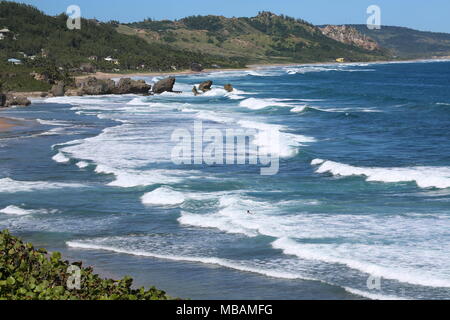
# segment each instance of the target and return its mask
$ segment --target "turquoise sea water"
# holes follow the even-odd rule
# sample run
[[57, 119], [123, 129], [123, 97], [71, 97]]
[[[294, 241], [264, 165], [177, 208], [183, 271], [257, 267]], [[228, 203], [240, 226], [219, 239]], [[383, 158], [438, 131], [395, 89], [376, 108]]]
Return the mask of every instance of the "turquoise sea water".
[[[173, 295], [198, 299], [350, 299], [369, 298], [450, 299], [450, 61], [409, 63], [318, 65], [264, 68], [252, 71], [234, 71], [177, 77], [176, 89], [185, 93], [145, 97], [130, 95], [49, 98], [35, 101], [32, 107], [6, 110], [0, 115], [29, 120], [26, 127], [0, 135], [0, 226], [41, 246], [62, 251], [69, 258], [84, 260], [106, 275], [115, 277], [128, 274], [134, 277], [139, 285], [156, 285]], [[253, 142], [280, 157], [280, 170], [275, 176], [261, 176], [259, 165], [176, 165], [170, 160], [174, 144], [170, 138], [175, 129], [193, 131], [195, 121], [203, 121], [204, 129], [256, 129], [260, 133], [279, 131], [279, 145], [275, 148], [262, 138]], [[214, 80], [214, 90], [196, 98], [191, 92], [192, 86], [206, 79]], [[237, 90], [231, 94], [220, 88], [231, 82]], [[160, 78], [146, 78], [149, 83]]]

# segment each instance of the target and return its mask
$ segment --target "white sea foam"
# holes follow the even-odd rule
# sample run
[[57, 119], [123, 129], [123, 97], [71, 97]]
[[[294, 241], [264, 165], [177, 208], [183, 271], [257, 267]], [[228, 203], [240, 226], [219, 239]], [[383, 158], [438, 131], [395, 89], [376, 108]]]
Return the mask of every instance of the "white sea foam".
[[235, 120], [234, 119], [227, 117], [220, 116], [219, 113], [212, 111], [200, 111], [196, 116], [197, 118], [205, 120], [208, 120], [219, 123], [231, 123]]
[[356, 67], [366, 66], [368, 65], [356, 64], [323, 64], [321, 65], [306, 65], [295, 67], [285, 67], [284, 69], [286, 73], [291, 75], [298, 74], [303, 74], [321, 72], [328, 72], [332, 71], [339, 72], [370, 72], [375, 71], [375, 69], [353, 68]]
[[[218, 212], [207, 214], [196, 214], [183, 211], [180, 218], [178, 220], [181, 224], [195, 226], [203, 228], [215, 228], [228, 233], [237, 234], [243, 234], [249, 237], [253, 237], [262, 234], [274, 236], [278, 234], [278, 228], [275, 221], [278, 217], [269, 215], [277, 211], [277, 207], [268, 202], [259, 201], [246, 197], [230, 194], [219, 196]], [[251, 209], [251, 216], [246, 212]]]
[[[280, 238], [272, 243], [273, 248], [282, 250], [285, 254], [297, 256], [302, 259], [313, 260], [334, 264], [341, 264], [360, 271], [374, 276], [422, 286], [435, 287], [441, 287], [450, 288], [450, 279], [440, 278], [433, 274], [433, 270], [423, 270], [419, 271], [407, 267], [403, 268], [399, 267], [399, 263], [388, 267], [374, 263], [367, 262], [363, 259], [357, 259], [349, 257], [355, 254], [355, 252], [346, 252], [352, 247], [336, 244], [332, 245], [326, 244], [303, 244], [288, 238]], [[368, 250], [377, 250], [376, 246], [366, 246]], [[359, 253], [361, 252], [356, 243], [353, 248]]]
[[302, 135], [283, 132], [282, 130], [287, 130], [284, 126], [274, 124], [270, 124], [246, 120], [241, 120], [237, 123], [244, 128], [255, 129], [258, 131], [253, 142], [260, 147], [260, 152], [267, 154], [278, 155], [283, 158], [286, 158], [294, 156], [298, 153], [298, 148], [305, 143], [311, 143], [316, 141], [314, 138]]
[[70, 161], [70, 159], [63, 154], [64, 153], [59, 152], [54, 156], [52, 158], [53, 160], [59, 163], [69, 163]]
[[68, 126], [72, 124], [73, 123], [67, 122], [69, 121], [57, 120], [50, 120], [36, 119], [40, 124], [52, 126]]
[[0, 192], [7, 193], [24, 192], [28, 192], [38, 190], [56, 189], [65, 188], [79, 188], [85, 186], [81, 184], [69, 183], [46, 182], [44, 181], [17, 181], [10, 178], [4, 178], [0, 180]]
[[12, 205], [9, 206], [1, 210], [0, 209], [0, 213], [1, 213], [9, 215], [27, 215], [32, 213], [31, 211], [23, 209], [19, 207]]
[[68, 104], [74, 104], [79, 105], [77, 104], [86, 105], [88, 104], [93, 105], [100, 105], [104, 104], [109, 100], [106, 100], [106, 96], [91, 96], [87, 97], [77, 96], [66, 96], [62, 97], [53, 97], [45, 99], [45, 102], [49, 103]]
[[57, 210], [37, 209], [24, 209], [20, 207], [12, 205], [9, 206], [1, 210], [0, 209], [0, 213], [1, 213], [9, 215], [18, 215], [18, 216], [34, 214], [40, 214], [53, 213], [57, 212]]
[[367, 298], [373, 300], [381, 300], [385, 301], [386, 300], [394, 300], [392, 301], [399, 300], [408, 300], [408, 299], [400, 297], [390, 295], [382, 294], [384, 293], [370, 292], [364, 291], [348, 287], [344, 287], [345, 290], [350, 293], [356, 295]]
[[141, 199], [142, 203], [148, 205], [160, 205], [167, 206], [165, 205], [171, 206], [178, 205], [184, 202], [185, 200], [183, 193], [179, 192], [167, 187], [161, 187], [153, 191], [145, 194]]
[[263, 109], [271, 106], [280, 107], [292, 107], [292, 104], [286, 103], [281, 100], [277, 99], [266, 99], [252, 98], [248, 98], [248, 99], [241, 101], [239, 105], [242, 107], [245, 107], [254, 110]]
[[[336, 176], [351, 176], [356, 175], [365, 176], [367, 181], [374, 181], [391, 183], [398, 182], [416, 182], [419, 187], [424, 188], [450, 188], [450, 167], [427, 167], [423, 166], [415, 167], [396, 167], [388, 168], [366, 167], [358, 167], [337, 162], [331, 161], [325, 161], [320, 163], [320, 165], [316, 171], [318, 173], [330, 173]], [[313, 165], [319, 164], [315, 159]]]
[[322, 159], [314, 159], [313, 161], [312, 159], [311, 165], [319, 165], [324, 163], [326, 161]]
[[304, 112], [307, 108], [307, 106], [305, 105], [301, 106], [297, 106], [292, 109], [291, 108], [291, 112], [298, 113]]
[[129, 249], [97, 244], [86, 241], [66, 241], [67, 246], [73, 248], [93, 250], [102, 250], [131, 255], [155, 258], [160, 259], [176, 261], [199, 263], [216, 265], [231, 269], [247, 272], [261, 274], [269, 277], [285, 279], [292, 279], [315, 280], [301, 275], [287, 272], [250, 266], [236, 261], [214, 257], [204, 257], [188, 256], [164, 254], [154, 253], [146, 251]]
[[136, 98], [135, 98], [128, 102], [127, 105], [149, 105], [149, 102], [148, 101], [144, 101], [144, 98], [140, 97]]
[[82, 169], [88, 167], [90, 164], [88, 162], [82, 161], [80, 161], [76, 163], [77, 166]]
[[115, 175], [116, 179], [107, 185], [111, 186], [127, 188], [142, 186], [148, 186], [156, 184], [165, 183], [177, 183], [181, 181], [181, 178], [175, 176], [177, 172], [182, 175], [186, 175], [188, 173], [184, 172], [165, 170], [153, 170], [147, 171], [141, 170], [121, 169], [117, 169], [113, 168], [103, 165], [97, 165], [95, 172], [100, 173], [107, 174], [111, 174]]

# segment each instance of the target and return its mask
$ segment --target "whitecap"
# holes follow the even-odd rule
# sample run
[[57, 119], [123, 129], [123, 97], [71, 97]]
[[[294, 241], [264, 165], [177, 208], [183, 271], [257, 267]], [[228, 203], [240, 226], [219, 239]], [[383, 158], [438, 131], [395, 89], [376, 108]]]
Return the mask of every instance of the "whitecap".
[[57, 210], [37, 209], [24, 209], [20, 207], [12, 205], [9, 206], [1, 210], [0, 209], [0, 213], [1, 213], [9, 215], [18, 215], [18, 216], [34, 214], [40, 214], [55, 213], [58, 211]]
[[359, 167], [332, 161], [324, 161], [320, 163], [314, 161], [313, 165], [321, 164], [316, 171], [318, 173], [330, 173], [335, 176], [365, 176], [367, 181], [373, 181], [390, 183], [401, 182], [415, 182], [421, 188], [450, 188], [450, 167], [428, 167], [424, 166], [412, 167], [389, 167], [385, 168], [379, 167]]
[[17, 181], [10, 178], [4, 178], [0, 180], [0, 192], [8, 193], [23, 192], [28, 192], [38, 190], [58, 189], [67, 188], [79, 188], [85, 186], [81, 184], [71, 183], [47, 182], [43, 181]]
[[153, 191], [145, 194], [141, 199], [142, 203], [146, 205], [155, 205], [172, 206], [182, 204], [185, 200], [183, 193], [179, 192], [167, 187], [161, 187]]
[[245, 107], [253, 110], [257, 110], [266, 108], [271, 106], [284, 107], [292, 107], [292, 105], [288, 103], [280, 102], [280, 100], [276, 99], [266, 99], [252, 98], [248, 98], [248, 99], [241, 101], [239, 105], [242, 107]]
[[[354, 258], [348, 258], [349, 253], [343, 256], [341, 251], [347, 251], [348, 247], [337, 244], [332, 245], [326, 244], [304, 244], [297, 242], [292, 239], [284, 237], [276, 240], [272, 243], [273, 248], [282, 250], [284, 254], [297, 256], [302, 259], [313, 260], [334, 264], [341, 264], [346, 266], [374, 276], [416, 285], [432, 287], [441, 287], [450, 288], [450, 280], [436, 277], [429, 271], [421, 270], [403, 269], [397, 265], [389, 267], [378, 265], [374, 263], [366, 262], [366, 260], [358, 260]], [[374, 246], [366, 246], [372, 250], [376, 250]]]
[[182, 255], [160, 254], [147, 251], [123, 248], [100, 244], [98, 244], [88, 241], [68, 241], [66, 243], [68, 247], [80, 249], [95, 250], [102, 250], [131, 255], [161, 259], [176, 261], [200, 263], [216, 265], [236, 270], [264, 275], [269, 277], [287, 279], [316, 280], [301, 275], [288, 272], [280, 271], [267, 268], [267, 269], [247, 265], [239, 262], [221, 258], [213, 257], [186, 256]]
[[63, 154], [64, 153], [59, 152], [54, 156], [52, 158], [53, 160], [59, 163], [69, 163], [70, 161], [70, 159]]

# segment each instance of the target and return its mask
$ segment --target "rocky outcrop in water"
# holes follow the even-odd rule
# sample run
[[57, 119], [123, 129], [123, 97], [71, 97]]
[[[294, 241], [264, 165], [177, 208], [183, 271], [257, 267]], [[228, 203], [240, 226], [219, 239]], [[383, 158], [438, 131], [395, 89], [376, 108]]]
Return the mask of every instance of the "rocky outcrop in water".
[[173, 92], [173, 88], [175, 84], [176, 80], [174, 77], [170, 77], [156, 82], [153, 86], [152, 92], [156, 94], [160, 94], [164, 92]]
[[320, 28], [320, 29], [324, 35], [330, 38], [343, 43], [357, 46], [364, 49], [371, 51], [380, 50], [380, 45], [372, 39], [362, 34], [352, 27], [343, 25], [343, 26], [328, 25], [328, 26]]
[[11, 93], [7, 93], [9, 94], [5, 94], [3, 107], [18, 106], [27, 106], [31, 104], [31, 101], [25, 96], [19, 94]]
[[129, 78], [123, 78], [121, 79], [120, 79], [114, 90], [115, 95], [116, 94], [148, 94], [151, 88], [151, 85], [149, 85], [143, 80], [133, 80]]
[[115, 89], [115, 82], [109, 79], [105, 80], [98, 79], [94, 77], [90, 77], [83, 79], [76, 79], [76, 88], [81, 89], [82, 93], [88, 95], [97, 95], [112, 94]]
[[211, 80], [206, 80], [208, 81], [205, 81], [199, 84], [199, 88], [198, 89], [203, 92], [206, 92], [211, 90], [211, 87], [213, 83]]
[[0, 107], [4, 107], [6, 103], [6, 95], [2, 93], [0, 93]]
[[234, 89], [232, 85], [230, 84], [226, 84], [225, 83], [224, 88], [227, 92], [232, 92]]
[[200, 94], [200, 93], [197, 89], [195, 85], [192, 90], [193, 94], [196, 96]]

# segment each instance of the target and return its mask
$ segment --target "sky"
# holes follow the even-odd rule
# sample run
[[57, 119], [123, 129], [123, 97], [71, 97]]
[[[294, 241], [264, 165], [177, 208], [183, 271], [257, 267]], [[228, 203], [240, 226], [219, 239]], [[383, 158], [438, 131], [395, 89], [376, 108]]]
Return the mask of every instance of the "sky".
[[78, 5], [81, 9], [82, 16], [86, 18], [95, 18], [102, 21], [117, 20], [121, 22], [130, 22], [141, 21], [146, 18], [159, 19], [178, 19], [191, 15], [205, 15], [210, 14], [230, 17], [255, 16], [260, 11], [269, 11], [303, 19], [317, 25], [324, 24], [366, 24], [368, 16], [367, 9], [370, 5], [378, 5], [381, 10], [381, 25], [387, 25], [408, 27], [425, 31], [446, 32], [450, 33], [450, 1], [444, 0], [327, 0], [228, 0], [222, 1], [162, 0], [19, 0], [15, 1], [33, 5], [50, 15], [55, 15], [66, 11], [68, 5]]

